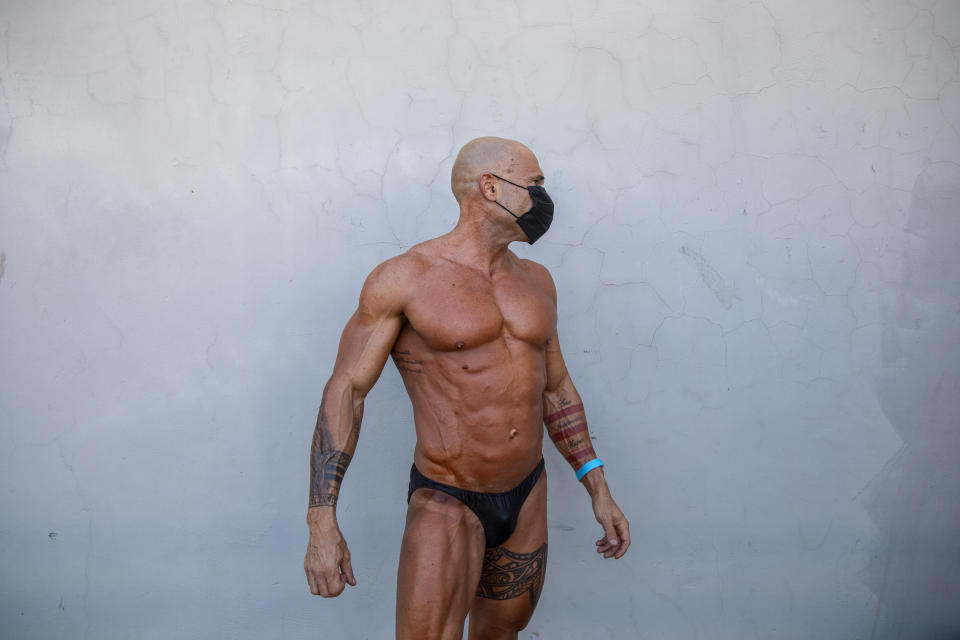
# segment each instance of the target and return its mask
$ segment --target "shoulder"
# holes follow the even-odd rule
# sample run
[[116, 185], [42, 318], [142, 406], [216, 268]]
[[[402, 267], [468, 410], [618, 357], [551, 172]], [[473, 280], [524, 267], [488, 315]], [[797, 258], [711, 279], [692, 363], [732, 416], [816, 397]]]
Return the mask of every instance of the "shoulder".
[[411, 250], [385, 261], [374, 268], [366, 278], [360, 296], [360, 311], [380, 315], [384, 314], [395, 315], [402, 312], [418, 280], [429, 267], [424, 258]]
[[411, 249], [404, 253], [393, 257], [377, 265], [367, 277], [365, 285], [382, 286], [403, 286], [413, 281], [424, 273], [430, 266], [424, 256]]
[[555, 300], [556, 298], [556, 289], [554, 281], [550, 272], [546, 267], [538, 263], [528, 259], [518, 259], [519, 267], [524, 273], [534, 284], [540, 290]]

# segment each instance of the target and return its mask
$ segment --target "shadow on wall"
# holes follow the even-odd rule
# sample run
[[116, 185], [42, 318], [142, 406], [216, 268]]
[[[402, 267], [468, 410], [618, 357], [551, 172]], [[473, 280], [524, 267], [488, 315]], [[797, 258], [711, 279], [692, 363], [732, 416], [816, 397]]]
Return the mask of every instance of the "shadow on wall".
[[904, 444], [877, 477], [870, 513], [885, 537], [886, 547], [870, 564], [868, 584], [878, 597], [878, 608], [870, 640], [960, 640], [960, 429], [960, 214], [960, 178], [954, 168], [947, 177], [933, 168], [922, 173], [915, 185], [906, 229], [899, 308], [885, 329], [883, 349], [884, 373], [878, 381], [879, 402]]

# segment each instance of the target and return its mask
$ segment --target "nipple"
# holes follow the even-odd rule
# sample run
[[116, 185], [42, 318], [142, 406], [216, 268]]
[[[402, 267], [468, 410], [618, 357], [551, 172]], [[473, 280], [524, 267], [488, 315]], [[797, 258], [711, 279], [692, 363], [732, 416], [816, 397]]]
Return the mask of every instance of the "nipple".
[[513, 428], [509, 433], [509, 438], [512, 439], [516, 437], [518, 433], [517, 429]]
[[459, 350], [464, 348], [465, 347], [465, 343], [462, 341], [457, 341], [455, 344], [456, 348]]

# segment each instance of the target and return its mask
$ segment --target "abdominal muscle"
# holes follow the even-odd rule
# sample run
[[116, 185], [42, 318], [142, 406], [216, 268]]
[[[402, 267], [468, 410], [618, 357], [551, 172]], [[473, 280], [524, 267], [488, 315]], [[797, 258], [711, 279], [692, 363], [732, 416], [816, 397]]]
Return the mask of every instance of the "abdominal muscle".
[[412, 402], [417, 439], [414, 461], [421, 473], [438, 482], [480, 492], [504, 492], [517, 486], [539, 462], [542, 449], [542, 395], [545, 382], [544, 349], [506, 335], [474, 348], [440, 351], [432, 349], [409, 327], [398, 339], [392, 354]]

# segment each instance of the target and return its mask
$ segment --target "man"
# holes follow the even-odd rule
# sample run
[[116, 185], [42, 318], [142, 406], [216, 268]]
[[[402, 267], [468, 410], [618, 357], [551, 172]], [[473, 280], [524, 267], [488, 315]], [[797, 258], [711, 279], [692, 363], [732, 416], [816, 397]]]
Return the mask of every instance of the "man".
[[357, 443], [365, 398], [391, 355], [412, 401], [417, 438], [398, 573], [396, 634], [399, 640], [461, 639], [466, 613], [470, 612], [470, 640], [516, 639], [531, 617], [543, 584], [547, 552], [546, 481], [542, 457], [542, 425], [585, 485], [604, 535], [595, 545], [604, 558], [622, 558], [630, 543], [628, 522], [611, 497], [589, 436], [582, 402], [566, 370], [557, 337], [556, 291], [549, 272], [542, 265], [516, 257], [507, 247], [514, 240], [533, 242], [549, 228], [554, 208], [542, 185], [545, 180], [534, 153], [516, 141], [481, 137], [463, 146], [452, 168], [452, 189], [461, 209], [458, 224], [450, 233], [420, 244], [376, 267], [364, 283], [357, 309], [344, 330], [332, 376], [325, 387], [312, 446], [308, 547], [304, 566], [312, 594], [337, 597], [348, 584], [356, 586], [346, 542], [338, 527], [335, 509], [340, 485]]

